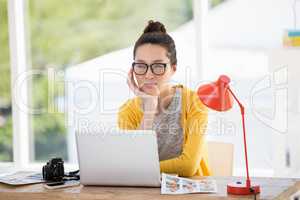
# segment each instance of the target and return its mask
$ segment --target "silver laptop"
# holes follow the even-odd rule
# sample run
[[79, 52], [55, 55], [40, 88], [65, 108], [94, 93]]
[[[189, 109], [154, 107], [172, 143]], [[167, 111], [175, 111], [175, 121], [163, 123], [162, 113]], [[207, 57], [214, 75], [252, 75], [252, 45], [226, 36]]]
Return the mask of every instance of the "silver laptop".
[[125, 131], [115, 130], [107, 132], [96, 133], [88, 132], [90, 133], [77, 132], [76, 135], [77, 150], [79, 163], [80, 175], [80, 182], [84, 185], [94, 185], [117, 186], [139, 186], [160, 187], [160, 170], [158, 152], [156, 135], [154, 131], [147, 130]]

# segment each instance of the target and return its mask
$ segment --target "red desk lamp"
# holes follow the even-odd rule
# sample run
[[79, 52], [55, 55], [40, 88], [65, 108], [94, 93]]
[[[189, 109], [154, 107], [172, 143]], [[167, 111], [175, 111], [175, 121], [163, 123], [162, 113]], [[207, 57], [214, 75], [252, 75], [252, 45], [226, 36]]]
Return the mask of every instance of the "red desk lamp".
[[247, 150], [246, 139], [246, 135], [244, 117], [244, 107], [231, 90], [229, 86], [230, 78], [222, 74], [217, 81], [212, 83], [203, 85], [199, 87], [197, 93], [199, 98], [202, 102], [204, 104], [208, 107], [214, 110], [221, 111], [226, 111], [233, 107], [233, 97], [239, 105], [241, 111], [242, 119], [243, 130], [244, 148], [246, 165], [246, 169], [247, 175], [246, 184], [242, 183], [242, 181], [238, 181], [233, 183], [229, 183], [227, 186], [227, 194], [244, 195], [255, 194], [260, 193], [260, 185], [252, 185], [249, 177], [248, 164]]

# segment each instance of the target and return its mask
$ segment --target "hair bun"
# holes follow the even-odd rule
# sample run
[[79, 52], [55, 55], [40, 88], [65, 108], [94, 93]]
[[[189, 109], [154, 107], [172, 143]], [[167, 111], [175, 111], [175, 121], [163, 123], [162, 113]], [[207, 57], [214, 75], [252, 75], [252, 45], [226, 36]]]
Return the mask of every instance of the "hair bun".
[[148, 23], [148, 24], [144, 30], [144, 34], [145, 33], [155, 32], [166, 33], [166, 30], [164, 25], [158, 21], [154, 22], [153, 20], [149, 20]]

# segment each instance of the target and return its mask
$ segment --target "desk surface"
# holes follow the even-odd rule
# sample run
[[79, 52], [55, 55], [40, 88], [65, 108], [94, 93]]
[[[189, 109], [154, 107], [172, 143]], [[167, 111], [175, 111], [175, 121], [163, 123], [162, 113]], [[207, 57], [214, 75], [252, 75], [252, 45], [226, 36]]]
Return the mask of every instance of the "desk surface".
[[[83, 185], [67, 188], [52, 190], [45, 189], [41, 184], [22, 186], [11, 186], [3, 184], [0, 184], [0, 199], [4, 199], [8, 200], [13, 199], [30, 199], [34, 200], [37, 199], [41, 200], [48, 199], [84, 199], [88, 200], [107, 199], [120, 199], [124, 200], [147, 199], [183, 199], [198, 199], [196, 200], [205, 199], [254, 199], [253, 196], [246, 196], [240, 197], [227, 195], [226, 188], [227, 183], [238, 179], [234, 177], [204, 177], [207, 178], [217, 180], [218, 190], [218, 194], [199, 194], [177, 195], [160, 195], [160, 188], [114, 187], [107, 187], [81, 186]], [[287, 200], [289, 196], [298, 190], [300, 190], [300, 179], [282, 178], [253, 178], [252, 182], [257, 183], [261, 185], [261, 194], [257, 196], [257, 199], [278, 199]], [[195, 179], [200, 179], [199, 177], [195, 177]]]

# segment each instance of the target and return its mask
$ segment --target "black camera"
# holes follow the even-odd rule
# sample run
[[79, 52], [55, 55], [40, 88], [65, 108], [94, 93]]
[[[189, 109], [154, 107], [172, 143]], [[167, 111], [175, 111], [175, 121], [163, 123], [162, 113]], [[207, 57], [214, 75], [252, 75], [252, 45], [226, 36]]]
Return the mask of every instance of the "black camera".
[[60, 158], [54, 158], [50, 160], [49, 160], [46, 165], [44, 165], [42, 169], [43, 179], [47, 181], [61, 181], [63, 180], [65, 175], [64, 172], [64, 161]]

